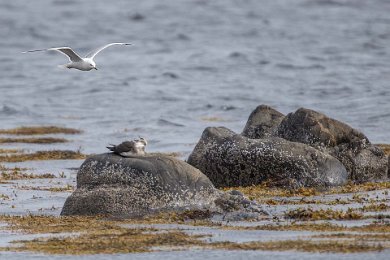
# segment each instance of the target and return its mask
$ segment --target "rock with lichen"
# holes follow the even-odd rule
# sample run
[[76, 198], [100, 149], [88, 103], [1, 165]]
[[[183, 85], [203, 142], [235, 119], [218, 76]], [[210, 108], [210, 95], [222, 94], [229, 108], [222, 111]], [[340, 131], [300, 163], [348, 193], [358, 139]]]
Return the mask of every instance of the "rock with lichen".
[[243, 136], [223, 127], [210, 127], [205, 129], [200, 140], [191, 154], [188, 159], [188, 163], [199, 169], [208, 176], [215, 186], [220, 187], [243, 186], [247, 186], [261, 183], [265, 181], [271, 181], [273, 185], [289, 188], [310, 187], [327, 187], [343, 185], [347, 182], [347, 173], [345, 167], [335, 158], [307, 145], [295, 142], [291, 142], [280, 138], [274, 137], [259, 139], [253, 139]]
[[245, 212], [255, 212], [254, 202], [248, 204], [244, 197], [228, 194], [216, 189], [210, 180], [199, 170], [184, 162], [170, 156], [155, 154], [126, 158], [113, 154], [102, 154], [89, 157], [81, 166], [77, 175], [77, 188], [65, 203], [61, 215], [107, 215], [123, 217], [135, 217], [167, 211], [198, 210], [205, 210], [220, 214], [224, 214], [230, 211], [220, 205], [230, 204], [234, 205], [234, 210], [241, 210]]

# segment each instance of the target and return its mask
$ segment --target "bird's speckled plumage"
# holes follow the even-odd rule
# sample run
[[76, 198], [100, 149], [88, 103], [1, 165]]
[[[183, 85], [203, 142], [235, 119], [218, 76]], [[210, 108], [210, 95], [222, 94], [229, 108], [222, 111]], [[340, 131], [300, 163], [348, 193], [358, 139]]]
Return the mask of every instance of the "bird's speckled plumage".
[[141, 137], [140, 139], [136, 139], [131, 141], [125, 141], [118, 145], [112, 145], [107, 147], [109, 150], [124, 157], [127, 157], [135, 155], [144, 155], [145, 153], [145, 147], [147, 143], [146, 139]]

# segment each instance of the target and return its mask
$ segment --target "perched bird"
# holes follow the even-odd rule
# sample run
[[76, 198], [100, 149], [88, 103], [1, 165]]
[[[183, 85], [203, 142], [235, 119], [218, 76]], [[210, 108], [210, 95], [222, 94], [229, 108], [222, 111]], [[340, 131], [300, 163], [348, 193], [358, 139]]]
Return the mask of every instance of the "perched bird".
[[93, 69], [97, 70], [96, 65], [96, 64], [93, 59], [100, 52], [106, 48], [115, 45], [132, 45], [129, 43], [111, 43], [106, 45], [105, 45], [89, 53], [83, 58], [81, 57], [69, 47], [60, 47], [45, 49], [31, 50], [23, 52], [24, 53], [34, 52], [41, 51], [57, 51], [65, 55], [69, 58], [70, 62], [70, 63], [65, 64], [59, 66], [70, 69], [72, 68], [77, 69], [83, 71], [89, 71]]
[[118, 145], [115, 145], [107, 146], [108, 149], [116, 154], [118, 154], [124, 157], [130, 157], [134, 155], [144, 155], [145, 153], [145, 147], [147, 144], [146, 138], [140, 137], [140, 139], [136, 139], [131, 141], [125, 141]]

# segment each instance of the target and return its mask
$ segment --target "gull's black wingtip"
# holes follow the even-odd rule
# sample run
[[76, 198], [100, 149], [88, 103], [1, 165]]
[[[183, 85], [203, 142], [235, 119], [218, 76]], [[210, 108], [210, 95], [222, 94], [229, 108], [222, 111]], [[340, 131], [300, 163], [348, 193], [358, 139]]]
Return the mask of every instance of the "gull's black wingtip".
[[114, 150], [116, 146], [112, 144], [108, 144], [110, 145], [105, 147], [111, 151], [115, 151]]

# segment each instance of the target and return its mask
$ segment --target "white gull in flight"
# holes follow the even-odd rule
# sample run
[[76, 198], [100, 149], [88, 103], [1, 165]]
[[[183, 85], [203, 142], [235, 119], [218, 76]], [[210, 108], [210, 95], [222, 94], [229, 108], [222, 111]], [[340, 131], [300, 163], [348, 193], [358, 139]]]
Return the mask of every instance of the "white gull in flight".
[[68, 57], [70, 61], [70, 63], [62, 65], [60, 66], [70, 69], [72, 68], [77, 69], [83, 71], [89, 71], [93, 69], [97, 70], [96, 65], [96, 64], [93, 59], [100, 52], [106, 48], [115, 45], [132, 45], [129, 43], [111, 43], [106, 45], [105, 45], [89, 53], [83, 58], [81, 57], [69, 47], [60, 47], [45, 49], [31, 50], [23, 52], [24, 53], [34, 52], [41, 51], [56, 51], [60, 52]]

